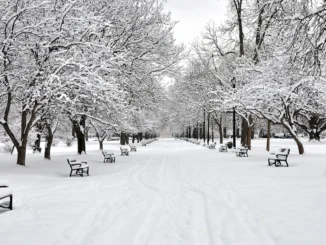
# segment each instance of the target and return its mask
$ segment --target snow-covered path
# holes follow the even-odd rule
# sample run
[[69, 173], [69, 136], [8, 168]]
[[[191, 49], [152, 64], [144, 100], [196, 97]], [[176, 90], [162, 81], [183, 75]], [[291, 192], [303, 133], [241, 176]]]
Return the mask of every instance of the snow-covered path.
[[[171, 140], [160, 140], [142, 148], [128, 157], [117, 157], [117, 164], [102, 163], [102, 158], [99, 151], [89, 152], [86, 157], [90, 165], [90, 177], [66, 178], [68, 171], [65, 161], [66, 156], [55, 156], [51, 164], [47, 162], [41, 169], [37, 164], [23, 170], [8, 166], [1, 172], [0, 177], [8, 179], [12, 185], [15, 195], [14, 211], [0, 213], [0, 244], [13, 245], [37, 244], [48, 245], [138, 245], [218, 245], [241, 244], [245, 245], [302, 244], [325, 244], [326, 235], [323, 231], [326, 218], [325, 199], [326, 181], [324, 173], [298, 171], [299, 168], [274, 168], [266, 166], [266, 156], [257, 151], [250, 152], [249, 158], [237, 158], [231, 153], [220, 153], [216, 150], [211, 150], [182, 141]], [[293, 155], [292, 162], [300, 156]], [[319, 166], [317, 161], [314, 169]], [[38, 156], [32, 156], [37, 161]], [[325, 156], [320, 156], [321, 161]]]

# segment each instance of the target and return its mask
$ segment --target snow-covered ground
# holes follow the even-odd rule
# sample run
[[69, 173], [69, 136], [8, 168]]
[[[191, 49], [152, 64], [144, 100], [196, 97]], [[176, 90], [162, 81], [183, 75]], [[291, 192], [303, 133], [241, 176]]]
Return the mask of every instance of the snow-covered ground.
[[[116, 163], [103, 163], [103, 158], [96, 142], [88, 142], [88, 155], [76, 156], [76, 147], [69, 148], [62, 145], [53, 148], [52, 161], [43, 160], [43, 155], [28, 153], [26, 167], [15, 166], [16, 156], [2, 153], [0, 157], [0, 179], [7, 179], [14, 192], [14, 211], [0, 211], [0, 244], [7, 245], [173, 245], [227, 245], [231, 244], [256, 245], [274, 244], [281, 245], [326, 245], [326, 167], [325, 156], [326, 142], [318, 143], [305, 143], [306, 155], [299, 156], [293, 140], [283, 139], [272, 139], [273, 146], [285, 145], [291, 148], [289, 159], [290, 168], [267, 167], [267, 154], [265, 150], [265, 140], [254, 140], [252, 150], [247, 158], [237, 158], [233, 152], [223, 153], [183, 141], [170, 139], [162, 139], [145, 147], [138, 146], [138, 152], [131, 152], [129, 156], [120, 156], [118, 142], [105, 142], [105, 149], [116, 153]], [[86, 159], [90, 166], [90, 177], [68, 177], [70, 170], [66, 160], [67, 156], [75, 156], [79, 159]]]

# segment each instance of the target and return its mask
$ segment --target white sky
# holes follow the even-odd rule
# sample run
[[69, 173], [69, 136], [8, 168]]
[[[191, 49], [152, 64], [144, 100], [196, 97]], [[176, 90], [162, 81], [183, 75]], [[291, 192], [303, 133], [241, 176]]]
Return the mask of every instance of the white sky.
[[226, 7], [225, 0], [167, 0], [165, 8], [167, 11], [171, 12], [172, 19], [179, 22], [175, 28], [174, 33], [177, 41], [186, 44], [194, 40], [194, 38], [199, 36], [204, 30], [206, 24], [211, 20], [215, 21], [215, 23], [219, 26], [225, 18], [226, 11]]

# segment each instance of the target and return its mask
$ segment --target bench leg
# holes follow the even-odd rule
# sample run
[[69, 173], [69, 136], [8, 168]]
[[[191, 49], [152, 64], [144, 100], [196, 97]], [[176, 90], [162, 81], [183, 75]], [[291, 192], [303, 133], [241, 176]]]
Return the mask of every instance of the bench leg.
[[13, 208], [13, 197], [14, 196], [10, 195], [9, 207], [8, 207], [11, 211]]
[[3, 208], [11, 210], [13, 209], [13, 198], [12, 194], [10, 195], [9, 195], [5, 197], [4, 197], [1, 199], [9, 198], [9, 202], [8, 206], [6, 205], [2, 205], [4, 204], [0, 205], [1, 208]]
[[270, 166], [274, 164], [275, 162], [276, 161], [272, 162], [270, 162], [274, 160], [268, 159], [268, 165]]

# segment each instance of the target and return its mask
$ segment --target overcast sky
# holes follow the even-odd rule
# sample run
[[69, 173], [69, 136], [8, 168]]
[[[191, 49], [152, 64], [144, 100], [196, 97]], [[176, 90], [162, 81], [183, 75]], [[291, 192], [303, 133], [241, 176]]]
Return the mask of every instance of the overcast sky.
[[226, 9], [225, 4], [225, 0], [167, 0], [166, 4], [165, 9], [170, 12], [173, 20], [179, 21], [174, 31], [176, 40], [183, 43], [187, 44], [192, 41], [195, 37], [199, 36], [204, 29], [206, 24], [211, 20], [213, 20], [219, 25], [225, 18]]

